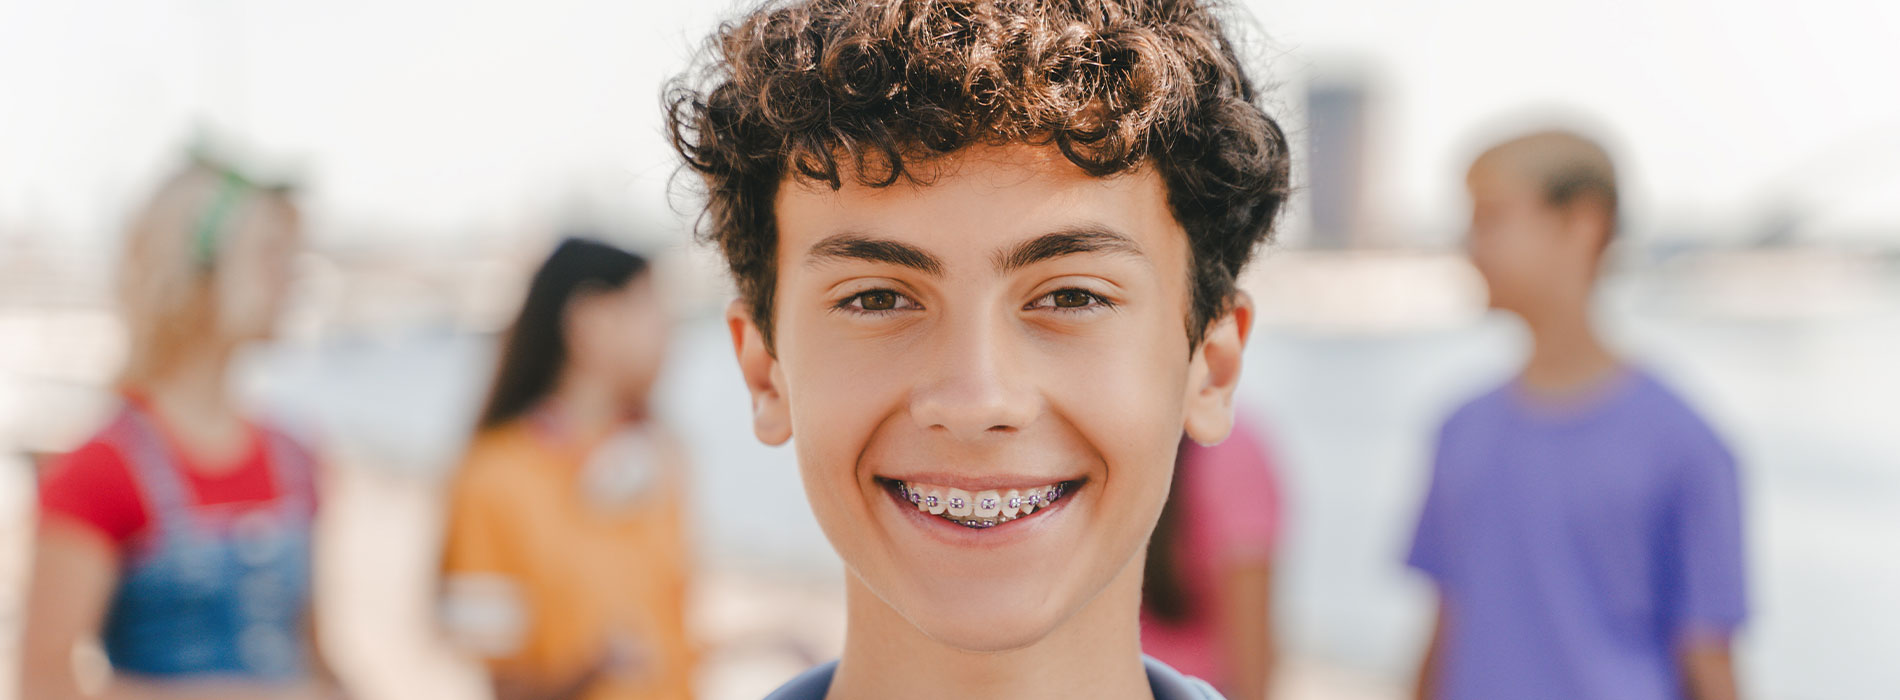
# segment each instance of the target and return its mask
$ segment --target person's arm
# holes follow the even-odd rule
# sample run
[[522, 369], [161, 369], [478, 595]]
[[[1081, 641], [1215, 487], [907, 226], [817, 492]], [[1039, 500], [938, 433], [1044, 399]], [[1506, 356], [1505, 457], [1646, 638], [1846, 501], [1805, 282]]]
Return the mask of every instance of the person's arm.
[[308, 662], [311, 674], [311, 690], [312, 694], [325, 700], [343, 700], [350, 697], [328, 661], [328, 656], [321, 647], [322, 636], [318, 617], [314, 608], [306, 612], [308, 622], [306, 626], [308, 639], [307, 643], [310, 655]]
[[1432, 700], [1436, 695], [1442, 649], [1445, 640], [1448, 623], [1449, 611], [1441, 595], [1438, 599], [1432, 633], [1418, 670], [1414, 698], [1418, 700]]
[[1740, 475], [1735, 457], [1706, 426], [1697, 422], [1676, 443], [1684, 452], [1680, 463], [1683, 467], [1670, 514], [1674, 525], [1666, 531], [1672, 551], [1670, 559], [1677, 563], [1672, 597], [1663, 600], [1675, 622], [1675, 659], [1682, 688], [1691, 700], [1736, 700], [1739, 691], [1730, 644], [1746, 617], [1746, 579]]
[[593, 664], [567, 679], [551, 682], [498, 670], [491, 671], [491, 686], [495, 700], [575, 700], [584, 696], [587, 691], [605, 675], [607, 664], [603, 662]]
[[1267, 696], [1277, 655], [1273, 640], [1271, 614], [1272, 564], [1263, 559], [1249, 562], [1238, 562], [1225, 568], [1219, 581], [1221, 644], [1227, 655], [1228, 687], [1222, 689], [1236, 700], [1261, 700]]
[[484, 664], [494, 700], [562, 700], [581, 697], [604, 674], [603, 664], [596, 662], [566, 678], [550, 678], [524, 672], [508, 661], [519, 653], [527, 637], [532, 613], [515, 571], [519, 569], [512, 542], [516, 536], [507, 493], [511, 486], [488, 460], [493, 459], [480, 443], [471, 449], [450, 492], [449, 515], [441, 563], [437, 623], [448, 644]]
[[115, 679], [93, 695], [80, 686], [72, 658], [76, 646], [97, 636], [120, 575], [116, 550], [103, 534], [88, 525], [56, 517], [43, 519], [37, 532], [26, 600], [26, 623], [22, 635], [21, 696], [38, 700], [167, 700], [190, 697], [199, 700], [261, 700], [265, 698], [302, 698], [307, 696], [281, 689], [268, 689], [232, 683], [181, 683], [151, 684], [123, 678]]
[[328, 468], [331, 463], [313, 456], [308, 462], [316, 467], [311, 477], [311, 486], [317, 506], [311, 525], [311, 563], [313, 572], [310, 576], [312, 599], [305, 611], [305, 629], [312, 693], [325, 700], [343, 700], [350, 697], [338, 676], [322, 643], [325, 637], [323, 619], [317, 610], [323, 606], [323, 573], [336, 558], [326, 545], [333, 541], [327, 534], [333, 521], [328, 516], [332, 509], [325, 507], [328, 494], [333, 492], [334, 473]]
[[1737, 700], [1739, 695], [1733, 667], [1730, 645], [1726, 639], [1711, 639], [1688, 642], [1679, 654], [1682, 680], [1690, 700]]
[[73, 664], [73, 652], [79, 643], [95, 636], [100, 629], [119, 574], [116, 552], [105, 536], [88, 526], [56, 518], [43, 519], [36, 537], [26, 599], [26, 621], [22, 636], [21, 697], [51, 700], [68, 700], [84, 698]]
[[1451, 521], [1462, 509], [1446, 504], [1446, 473], [1461, 464], [1456, 447], [1465, 431], [1460, 427], [1466, 409], [1460, 409], [1440, 427], [1435, 443], [1429, 482], [1420, 509], [1411, 545], [1405, 560], [1407, 566], [1425, 575], [1434, 585], [1432, 630], [1418, 668], [1414, 697], [1418, 700], [1430, 700], [1437, 696], [1442, 677], [1444, 654], [1454, 613], [1450, 605], [1448, 592], [1452, 588], [1449, 562], [1455, 560], [1458, 549], [1457, 538], [1451, 536]]
[[656, 423], [656, 434], [660, 436], [668, 481], [666, 533], [666, 551], [677, 564], [676, 573], [668, 582], [674, 604], [669, 607], [664, 623], [670, 629], [678, 630], [679, 640], [669, 645], [662, 638], [656, 645], [662, 652], [659, 656], [668, 666], [685, 669], [690, 684], [700, 661], [701, 648], [688, 621], [690, 611], [694, 609], [693, 584], [696, 571], [692, 534], [689, 529], [690, 517], [691, 452], [684, 441], [664, 423]]
[[[449, 557], [450, 572], [444, 575], [440, 596], [437, 622], [447, 644], [483, 663], [495, 700], [558, 700], [580, 696], [605, 674], [606, 663], [596, 663], [561, 679], [523, 672], [514, 660], [522, 649], [528, 614], [517, 584], [511, 577], [499, 573], [458, 571], [454, 568], [468, 558]], [[468, 541], [456, 546], [453, 538], [451, 552], [468, 551]], [[474, 525], [474, 521], [465, 520], [456, 524], [463, 529]]]

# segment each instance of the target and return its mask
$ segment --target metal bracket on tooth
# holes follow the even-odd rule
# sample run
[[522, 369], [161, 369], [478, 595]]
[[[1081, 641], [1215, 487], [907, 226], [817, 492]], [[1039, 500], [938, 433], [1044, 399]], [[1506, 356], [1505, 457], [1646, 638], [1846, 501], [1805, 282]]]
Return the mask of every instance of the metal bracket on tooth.
[[984, 528], [993, 527], [1016, 519], [1016, 517], [1004, 516], [999, 515], [993, 518], [966, 517], [962, 518], [949, 518], [954, 522], [968, 527], [979, 528]]

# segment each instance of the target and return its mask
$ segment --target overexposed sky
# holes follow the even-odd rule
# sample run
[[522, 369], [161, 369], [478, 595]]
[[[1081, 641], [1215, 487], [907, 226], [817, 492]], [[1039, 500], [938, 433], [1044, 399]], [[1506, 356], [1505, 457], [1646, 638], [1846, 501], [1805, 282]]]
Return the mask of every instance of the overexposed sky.
[[[674, 220], [663, 190], [675, 164], [660, 135], [659, 92], [663, 81], [683, 67], [692, 47], [731, 7], [727, 2], [576, 0], [503, 3], [438, 0], [0, 0], [0, 226], [48, 231], [86, 242], [109, 242], [124, 211], [198, 123], [211, 124], [292, 165], [313, 182], [316, 214], [327, 236], [372, 230], [378, 235], [443, 236], [516, 224], [580, 194], [663, 221]], [[1881, 229], [1900, 236], [1900, 104], [1893, 77], [1900, 62], [1900, 4], [1857, 1], [1567, 0], [1558, 1], [1256, 0], [1246, 4], [1265, 33], [1268, 78], [1284, 86], [1278, 102], [1296, 108], [1305, 76], [1351, 66], [1375, 84], [1373, 189], [1382, 221], [1427, 239], [1454, 234], [1462, 214], [1457, 177], [1482, 127], [1533, 109], [1571, 108], [1615, 132], [1640, 228], [1744, 234], [1765, 216], [1789, 206], [1811, 211], [1818, 235]]]
[[1385, 104], [1375, 128], [1382, 168], [1377, 186], [1394, 219], [1425, 229], [1456, 225], [1463, 164], [1485, 126], [1524, 112], [1559, 107], [1577, 111], [1612, 134], [1640, 225], [1743, 229], [1777, 207], [1777, 196], [1817, 212], [1816, 226], [1838, 230], [1885, 226], [1890, 236], [1900, 232], [1900, 92], [1891, 87], [1900, 68], [1900, 4], [1849, 0], [1768, 3], [1762, 0], [1504, 0], [1307, 2], [1264, 0], [1253, 4], [1257, 17], [1294, 61], [1362, 60], [1379, 78]]

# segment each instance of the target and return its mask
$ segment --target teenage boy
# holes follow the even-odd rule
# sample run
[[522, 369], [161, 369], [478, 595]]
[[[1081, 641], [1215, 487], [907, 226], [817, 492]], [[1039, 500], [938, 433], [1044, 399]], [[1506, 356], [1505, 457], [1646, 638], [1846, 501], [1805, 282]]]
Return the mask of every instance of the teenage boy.
[[1256, 93], [1211, 8], [1190, 0], [811, 0], [768, 5], [719, 30], [703, 81], [673, 92], [668, 120], [675, 145], [708, 188], [707, 237], [722, 249], [741, 294], [726, 316], [752, 403], [754, 432], [765, 443], [795, 442], [805, 493], [821, 526], [846, 565], [847, 636], [842, 659], [796, 678], [773, 698], [1216, 698], [1212, 690], [1140, 655], [1138, 624], [1144, 549], [1167, 495], [1175, 452], [1183, 432], [1203, 444], [1222, 441], [1232, 425], [1232, 399], [1253, 311], [1234, 279], [1268, 231], [1287, 191], [1287, 148], [1281, 129], [1256, 105]]
[[1469, 255], [1489, 287], [1491, 305], [1522, 318], [1534, 340], [1530, 358], [1516, 378], [1456, 410], [1439, 435], [1433, 475], [1408, 562], [1434, 579], [1439, 591], [1438, 621], [1419, 679], [1418, 697], [1445, 700], [1516, 698], [1643, 700], [1685, 698], [1715, 700], [1736, 697], [1729, 642], [1744, 617], [1744, 576], [1736, 465], [1720, 439], [1686, 403], [1648, 372], [1625, 363], [1604, 346], [1590, 323], [1590, 299], [1603, 251], [1616, 229], [1618, 193], [1612, 162], [1600, 146], [1571, 132], [1548, 131], [1515, 138], [1485, 151], [1468, 170], [1467, 183], [1472, 202]]

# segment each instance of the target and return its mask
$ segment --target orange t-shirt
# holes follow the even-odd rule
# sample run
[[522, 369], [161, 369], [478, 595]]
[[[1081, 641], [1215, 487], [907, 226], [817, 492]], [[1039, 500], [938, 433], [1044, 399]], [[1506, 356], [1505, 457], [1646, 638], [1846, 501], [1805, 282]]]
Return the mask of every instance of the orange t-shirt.
[[603, 506], [588, 497], [581, 475], [592, 450], [563, 447], [527, 421], [518, 421], [477, 435], [452, 488], [443, 575], [506, 579], [521, 603], [522, 633], [512, 651], [486, 660], [492, 669], [555, 683], [575, 677], [600, 659], [610, 645], [633, 643], [636, 670], [606, 676], [584, 696], [590, 700], [648, 700], [689, 698], [694, 651], [685, 632], [684, 603], [689, 558], [683, 523], [683, 489], [676, 450], [656, 449], [657, 478], [641, 495], [623, 505]]

